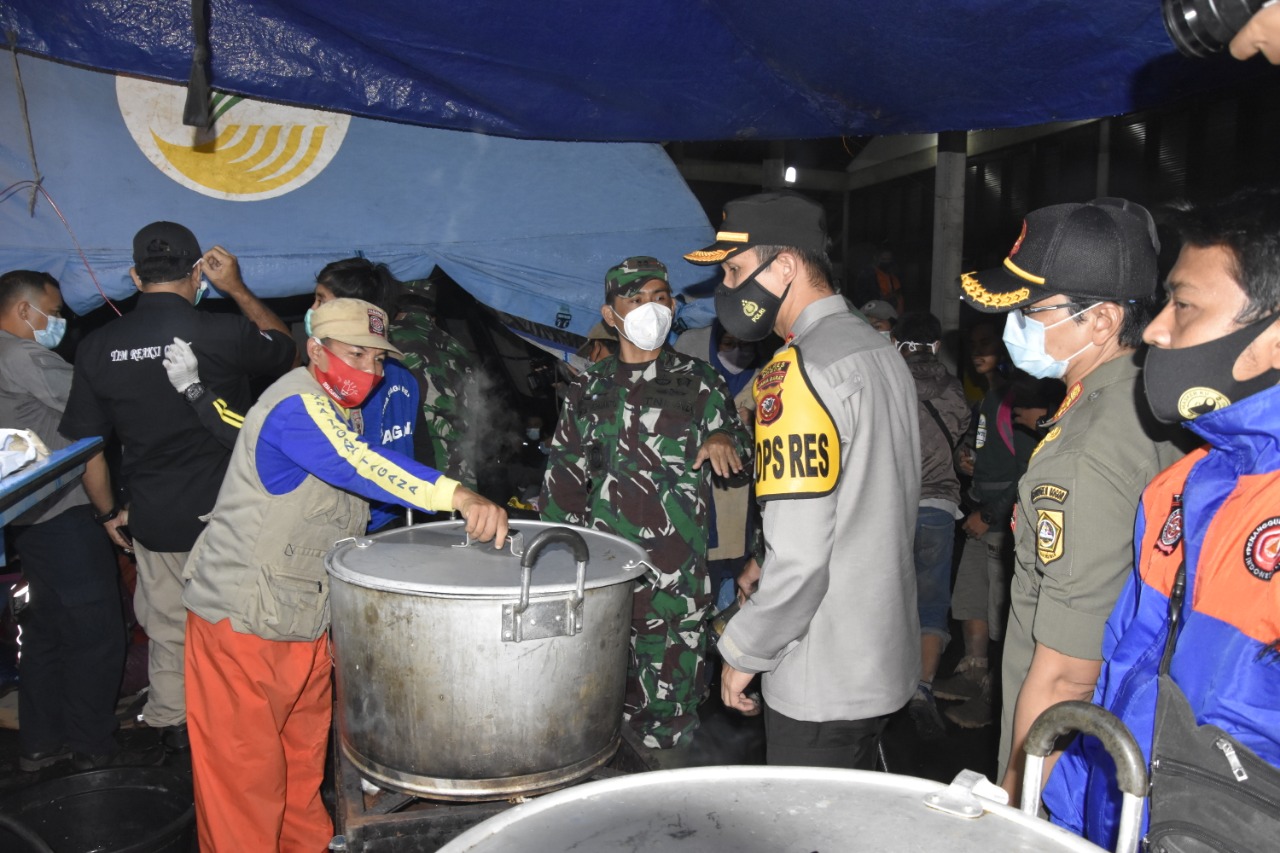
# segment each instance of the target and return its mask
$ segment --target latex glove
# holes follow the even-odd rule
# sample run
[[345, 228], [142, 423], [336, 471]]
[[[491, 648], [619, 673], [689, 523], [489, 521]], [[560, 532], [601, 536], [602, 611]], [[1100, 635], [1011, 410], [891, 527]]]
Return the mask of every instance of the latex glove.
[[198, 361], [189, 343], [175, 336], [174, 343], [165, 347], [163, 363], [169, 379], [174, 388], [181, 394], [191, 385], [199, 382], [198, 367]]

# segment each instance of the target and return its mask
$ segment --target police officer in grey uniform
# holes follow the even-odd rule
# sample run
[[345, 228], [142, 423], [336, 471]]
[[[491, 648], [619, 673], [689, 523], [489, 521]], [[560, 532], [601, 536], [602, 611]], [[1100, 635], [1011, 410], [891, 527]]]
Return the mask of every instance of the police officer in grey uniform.
[[1100, 670], [1103, 627], [1132, 568], [1132, 533], [1138, 502], [1147, 481], [1181, 455], [1154, 424], [1138, 390], [1141, 335], [1156, 306], [1158, 242], [1149, 212], [1126, 200], [1102, 198], [1083, 204], [1060, 204], [1030, 212], [1003, 267], [961, 276], [962, 297], [981, 312], [1008, 312], [1003, 339], [1016, 366], [1034, 376], [1062, 378], [1069, 387], [1062, 405], [1042, 425], [1048, 429], [1020, 482], [1014, 518], [1015, 566], [1002, 670], [1003, 703], [999, 768], [1003, 787], [1015, 798], [1021, 789], [1022, 753], [1028, 728], [1043, 711], [1062, 700], [1091, 698]]
[[823, 209], [795, 193], [768, 193], [731, 201], [714, 245], [684, 256], [695, 264], [721, 264], [725, 278], [716, 291], [717, 316], [728, 332], [741, 340], [760, 340], [773, 330], [787, 343], [760, 372], [755, 383], [756, 497], [765, 502], [763, 564], [749, 563], [739, 587], [759, 576], [759, 587], [729, 623], [718, 645], [723, 658], [722, 695], [725, 705], [750, 714], [758, 708], [743, 692], [756, 673], [762, 673], [768, 763], [870, 769], [887, 716], [905, 705], [916, 687], [920, 650], [912, 542], [920, 489], [920, 456], [915, 386], [904, 361], [885, 338], [854, 314], [832, 288]]

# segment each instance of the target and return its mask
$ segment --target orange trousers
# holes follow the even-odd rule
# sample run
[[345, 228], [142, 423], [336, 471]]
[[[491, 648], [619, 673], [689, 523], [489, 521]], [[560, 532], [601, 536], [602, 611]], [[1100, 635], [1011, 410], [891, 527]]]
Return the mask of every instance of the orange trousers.
[[332, 710], [332, 670], [327, 635], [313, 642], [270, 641], [234, 631], [227, 619], [213, 624], [189, 612], [185, 653], [187, 717], [190, 738], [199, 841], [202, 853], [322, 853], [333, 836], [333, 825], [320, 796]]

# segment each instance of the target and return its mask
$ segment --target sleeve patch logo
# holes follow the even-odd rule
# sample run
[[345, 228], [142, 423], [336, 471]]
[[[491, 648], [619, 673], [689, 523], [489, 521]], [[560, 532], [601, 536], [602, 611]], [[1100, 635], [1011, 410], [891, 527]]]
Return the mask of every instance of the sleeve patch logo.
[[1062, 511], [1037, 509], [1036, 539], [1037, 543], [1037, 555], [1042, 564], [1049, 564], [1061, 558], [1064, 554], [1063, 531], [1064, 514]]
[[1069, 490], [1063, 487], [1049, 483], [1045, 483], [1035, 486], [1031, 493], [1031, 499], [1033, 502], [1043, 500], [1047, 500], [1055, 502], [1059, 504], [1064, 504], [1069, 494]]
[[1177, 548], [1182, 538], [1183, 528], [1182, 500], [1180, 493], [1173, 496], [1170, 512], [1162, 528], [1160, 535], [1155, 543], [1155, 547], [1161, 554], [1170, 555]]
[[779, 386], [783, 383], [791, 364], [790, 360], [778, 360], [772, 362], [762, 369], [755, 381], [755, 390], [760, 393]]
[[1264, 521], [1255, 528], [1246, 541], [1244, 556], [1245, 564], [1251, 574], [1263, 581], [1270, 581], [1280, 560], [1280, 517], [1273, 517]]

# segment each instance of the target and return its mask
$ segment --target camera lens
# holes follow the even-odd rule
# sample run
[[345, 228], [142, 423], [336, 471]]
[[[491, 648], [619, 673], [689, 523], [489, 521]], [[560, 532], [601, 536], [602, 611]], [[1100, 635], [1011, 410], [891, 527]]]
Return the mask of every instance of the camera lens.
[[1162, 11], [1166, 30], [1179, 52], [1190, 57], [1206, 57], [1223, 49], [1266, 0], [1163, 0]]

